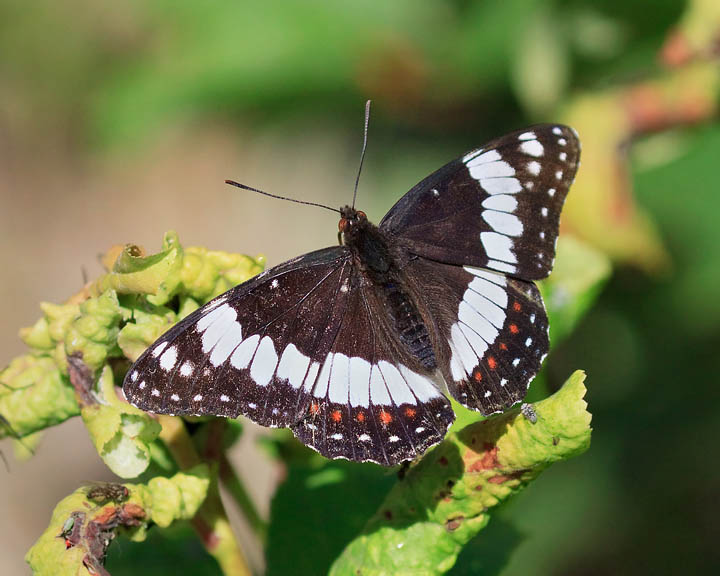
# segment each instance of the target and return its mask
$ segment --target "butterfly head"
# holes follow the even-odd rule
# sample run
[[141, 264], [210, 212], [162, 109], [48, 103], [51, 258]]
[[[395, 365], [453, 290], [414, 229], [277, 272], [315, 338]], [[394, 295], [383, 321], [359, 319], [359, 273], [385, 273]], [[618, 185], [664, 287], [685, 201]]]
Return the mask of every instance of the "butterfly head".
[[338, 224], [339, 232], [345, 235], [353, 235], [363, 224], [367, 222], [367, 215], [362, 211], [357, 210], [350, 206], [346, 206], [340, 209], [341, 217]]

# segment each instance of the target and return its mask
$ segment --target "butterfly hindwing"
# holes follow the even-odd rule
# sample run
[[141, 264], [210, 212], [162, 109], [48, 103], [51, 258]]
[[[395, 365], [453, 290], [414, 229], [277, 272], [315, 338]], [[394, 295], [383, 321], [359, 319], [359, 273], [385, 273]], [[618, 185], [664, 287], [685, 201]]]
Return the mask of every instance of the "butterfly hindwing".
[[363, 284], [363, 278], [357, 272], [350, 280], [347, 305], [332, 348], [319, 368], [319, 373], [305, 417], [291, 427], [302, 442], [331, 458], [341, 457], [357, 461], [370, 461], [390, 465], [415, 458], [429, 447], [441, 441], [454, 418], [450, 403], [437, 388], [435, 377], [402, 347], [396, 334], [388, 324], [380, 301], [372, 288]]
[[552, 268], [561, 210], [579, 163], [580, 145], [576, 134], [571, 128], [560, 125], [539, 125], [503, 136], [441, 168], [418, 184], [397, 202], [380, 223], [380, 228], [411, 253], [442, 262], [488, 268], [527, 280], [545, 278]]
[[529, 383], [539, 370], [541, 363], [549, 348], [547, 317], [539, 291], [533, 283], [507, 277], [498, 273], [468, 266], [460, 267], [418, 258], [405, 268], [408, 281], [417, 285], [433, 324], [435, 345], [440, 368], [452, 396], [464, 405], [487, 415], [501, 411], [520, 401], [526, 394]]

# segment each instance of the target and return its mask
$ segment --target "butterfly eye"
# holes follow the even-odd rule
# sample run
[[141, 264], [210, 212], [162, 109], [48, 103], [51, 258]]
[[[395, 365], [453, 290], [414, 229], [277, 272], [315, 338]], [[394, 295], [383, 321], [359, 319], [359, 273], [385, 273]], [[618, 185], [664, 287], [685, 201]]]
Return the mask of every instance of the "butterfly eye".
[[367, 218], [366, 214], [362, 211], [357, 211], [357, 215], [358, 219], [367, 219]]
[[341, 218], [338, 224], [338, 228], [340, 232], [344, 232], [347, 230], [349, 223], [347, 219], [345, 218]]

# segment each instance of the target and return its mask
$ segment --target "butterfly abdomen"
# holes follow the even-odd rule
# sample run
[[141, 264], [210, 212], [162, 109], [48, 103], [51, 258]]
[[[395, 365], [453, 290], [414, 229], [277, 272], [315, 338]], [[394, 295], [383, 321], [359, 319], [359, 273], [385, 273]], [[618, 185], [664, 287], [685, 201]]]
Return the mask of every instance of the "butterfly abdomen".
[[388, 281], [382, 285], [385, 298], [390, 315], [400, 336], [401, 341], [412, 355], [419, 360], [424, 367], [431, 370], [437, 367], [434, 352], [428, 332], [416, 307], [406, 292], [402, 290], [396, 282]]

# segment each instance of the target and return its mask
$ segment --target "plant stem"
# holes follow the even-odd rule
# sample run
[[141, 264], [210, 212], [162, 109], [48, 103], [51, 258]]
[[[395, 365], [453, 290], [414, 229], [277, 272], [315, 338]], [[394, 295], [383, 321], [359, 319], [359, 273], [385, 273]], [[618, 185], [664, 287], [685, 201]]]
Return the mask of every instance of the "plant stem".
[[226, 454], [222, 453], [220, 458], [219, 465], [219, 476], [221, 481], [237, 505], [244, 515], [248, 523], [256, 535], [263, 545], [266, 543], [267, 533], [267, 524], [261, 517], [251, 498], [248, 493], [242, 480], [231, 463], [227, 458]]
[[[226, 576], [250, 576], [251, 572], [243, 553], [234, 534], [219, 494], [216, 475], [214, 480], [210, 485], [206, 499], [191, 523], [209, 554], [213, 556]], [[180, 418], [168, 416], [157, 416], [163, 428], [160, 437], [165, 443], [181, 469], [191, 468], [201, 461], [184, 424]]]

